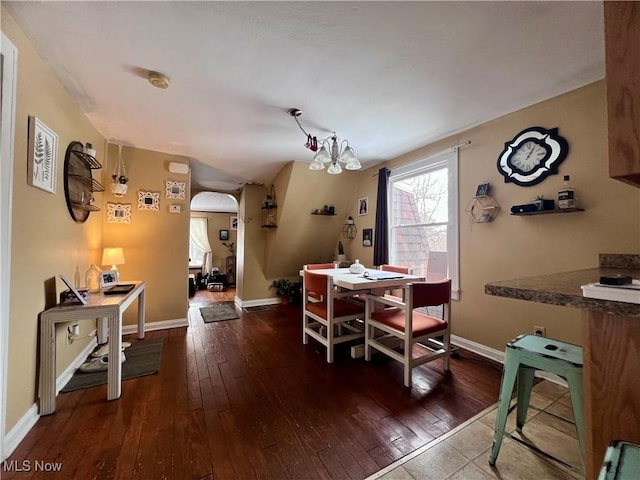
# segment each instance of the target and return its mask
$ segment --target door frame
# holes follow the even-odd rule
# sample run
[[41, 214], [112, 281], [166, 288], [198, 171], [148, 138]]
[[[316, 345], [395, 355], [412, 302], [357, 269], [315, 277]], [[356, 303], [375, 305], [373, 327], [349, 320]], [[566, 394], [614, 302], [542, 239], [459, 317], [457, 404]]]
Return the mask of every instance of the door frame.
[[9, 319], [10, 313], [9, 303], [10, 299], [12, 201], [16, 104], [17, 58], [17, 49], [4, 33], [0, 32], [0, 77], [1, 81], [0, 102], [1, 107], [0, 116], [0, 223], [0, 461], [4, 461], [6, 453], [6, 412], [7, 388]]

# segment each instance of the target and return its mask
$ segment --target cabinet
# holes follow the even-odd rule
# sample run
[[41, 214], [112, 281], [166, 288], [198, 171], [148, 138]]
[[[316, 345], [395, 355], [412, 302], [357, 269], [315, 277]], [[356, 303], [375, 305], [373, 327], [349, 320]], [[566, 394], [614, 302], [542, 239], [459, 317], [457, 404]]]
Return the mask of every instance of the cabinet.
[[83, 223], [88, 219], [90, 212], [101, 210], [94, 203], [94, 199], [93, 192], [104, 192], [104, 187], [92, 177], [92, 170], [101, 168], [101, 164], [92, 156], [84, 152], [84, 147], [82, 143], [78, 141], [73, 141], [68, 146], [65, 154], [64, 171], [64, 180], [65, 196], [67, 207], [71, 216], [76, 223]]
[[227, 282], [231, 285], [235, 285], [236, 281], [235, 277], [236, 275], [236, 256], [227, 256], [226, 259], [226, 268]]
[[640, 49], [640, 2], [604, 2], [607, 102], [608, 115], [609, 171], [610, 177], [617, 179], [635, 186], [640, 187], [640, 124], [640, 59], [637, 53]]

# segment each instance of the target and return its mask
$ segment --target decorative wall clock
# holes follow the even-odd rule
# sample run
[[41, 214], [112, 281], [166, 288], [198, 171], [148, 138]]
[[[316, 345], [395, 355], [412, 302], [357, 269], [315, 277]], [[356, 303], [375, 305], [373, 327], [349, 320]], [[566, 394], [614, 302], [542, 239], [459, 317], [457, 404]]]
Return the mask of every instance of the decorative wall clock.
[[564, 138], [558, 135], [558, 128], [548, 130], [541, 127], [530, 127], [520, 132], [509, 142], [505, 142], [505, 148], [499, 156], [497, 164], [498, 171], [505, 177], [505, 183], [512, 182], [521, 186], [533, 186], [543, 181], [547, 176], [558, 173], [558, 167], [566, 157], [569, 149], [568, 144]]

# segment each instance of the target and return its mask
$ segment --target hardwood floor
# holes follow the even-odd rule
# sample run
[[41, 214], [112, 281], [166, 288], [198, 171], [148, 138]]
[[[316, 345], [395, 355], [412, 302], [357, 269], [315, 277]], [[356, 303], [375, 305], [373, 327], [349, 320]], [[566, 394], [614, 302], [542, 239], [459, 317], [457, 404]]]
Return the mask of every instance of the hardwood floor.
[[[164, 338], [163, 357], [159, 374], [124, 381], [120, 400], [106, 402], [106, 385], [58, 395], [56, 414], [42, 417], [4, 465], [0, 478], [121, 479], [362, 479], [437, 438], [497, 401], [502, 367], [463, 350], [452, 362], [450, 374], [444, 374], [438, 361], [418, 369], [412, 389], [403, 388], [401, 364], [379, 357], [368, 363], [361, 359], [350, 359], [348, 345], [338, 346], [334, 365], [326, 364], [324, 349], [312, 340], [306, 346], [302, 344], [300, 307], [279, 305], [252, 314], [237, 309], [241, 319], [205, 324], [196, 305], [207, 304], [210, 292], [197, 292], [190, 309], [190, 327], [147, 333], [147, 338]], [[60, 473], [35, 471], [35, 462], [61, 462]], [[31, 471], [7, 471], [11, 461], [30, 461]], [[136, 342], [134, 335], [126, 340]]]

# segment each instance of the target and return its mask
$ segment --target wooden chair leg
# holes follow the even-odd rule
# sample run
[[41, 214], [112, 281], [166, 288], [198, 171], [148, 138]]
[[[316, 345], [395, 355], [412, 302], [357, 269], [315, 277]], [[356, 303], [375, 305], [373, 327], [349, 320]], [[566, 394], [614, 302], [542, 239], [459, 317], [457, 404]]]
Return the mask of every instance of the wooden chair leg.
[[405, 335], [404, 348], [404, 384], [407, 388], [412, 386], [412, 343], [409, 334]]

